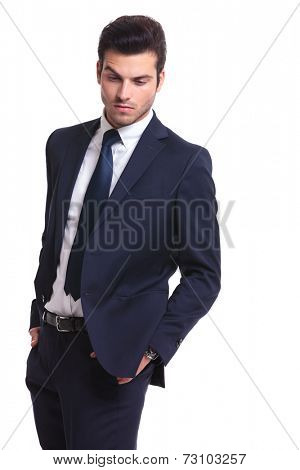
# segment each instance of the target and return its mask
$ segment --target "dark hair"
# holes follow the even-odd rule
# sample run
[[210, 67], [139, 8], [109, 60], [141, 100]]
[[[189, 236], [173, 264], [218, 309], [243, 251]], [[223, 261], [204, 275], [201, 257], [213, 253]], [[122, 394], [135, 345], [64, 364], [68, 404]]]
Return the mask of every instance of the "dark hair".
[[99, 41], [98, 50], [98, 56], [101, 63], [101, 73], [105, 52], [109, 49], [125, 54], [136, 54], [148, 51], [156, 53], [157, 87], [159, 83], [159, 74], [162, 70], [165, 64], [166, 58], [166, 42], [164, 32], [160, 23], [150, 17], [142, 15], [126, 15], [118, 18], [103, 28]]

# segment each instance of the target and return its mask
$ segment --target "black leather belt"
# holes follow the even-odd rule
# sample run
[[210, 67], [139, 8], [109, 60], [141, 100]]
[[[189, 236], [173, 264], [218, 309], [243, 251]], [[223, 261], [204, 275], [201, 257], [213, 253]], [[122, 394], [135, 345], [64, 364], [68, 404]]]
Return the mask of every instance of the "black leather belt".
[[84, 317], [68, 316], [64, 316], [53, 313], [44, 308], [44, 312], [42, 316], [42, 320], [46, 323], [56, 327], [59, 332], [73, 332], [78, 331], [82, 329], [85, 329], [84, 324]]

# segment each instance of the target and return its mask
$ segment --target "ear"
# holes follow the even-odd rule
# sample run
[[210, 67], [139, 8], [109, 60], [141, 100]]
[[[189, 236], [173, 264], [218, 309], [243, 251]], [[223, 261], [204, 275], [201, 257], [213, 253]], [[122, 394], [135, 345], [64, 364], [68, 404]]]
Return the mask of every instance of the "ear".
[[100, 66], [101, 64], [99, 60], [98, 60], [96, 64], [96, 71], [97, 77], [97, 81], [100, 85], [101, 77]]
[[159, 77], [159, 85], [156, 91], [157, 92], [159, 92], [164, 82], [165, 76], [165, 71], [164, 69], [160, 72]]

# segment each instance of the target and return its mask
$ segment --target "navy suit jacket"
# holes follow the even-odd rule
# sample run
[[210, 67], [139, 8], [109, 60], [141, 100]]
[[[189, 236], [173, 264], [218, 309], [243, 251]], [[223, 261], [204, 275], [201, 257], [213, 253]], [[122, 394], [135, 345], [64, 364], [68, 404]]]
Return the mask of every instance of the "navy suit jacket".
[[[154, 371], [150, 384], [165, 387], [164, 368], [176, 352], [182, 341], [200, 318], [207, 313], [216, 299], [221, 288], [220, 245], [214, 182], [212, 178], [212, 162], [208, 150], [185, 140], [161, 123], [155, 112], [104, 207], [89, 237], [89, 243], [84, 255], [81, 278], [81, 301], [87, 330], [98, 361], [113, 376], [134, 377], [145, 350], [149, 344], [160, 354], [160, 362]], [[46, 144], [47, 192], [44, 229], [37, 273], [34, 281], [36, 296], [31, 305], [30, 327], [39, 326], [44, 304], [50, 299], [55, 278], [72, 191], [87, 148], [100, 123], [100, 117], [87, 122], [55, 130], [49, 137]], [[170, 297], [168, 281], [179, 266], [181, 275], [180, 281]]]

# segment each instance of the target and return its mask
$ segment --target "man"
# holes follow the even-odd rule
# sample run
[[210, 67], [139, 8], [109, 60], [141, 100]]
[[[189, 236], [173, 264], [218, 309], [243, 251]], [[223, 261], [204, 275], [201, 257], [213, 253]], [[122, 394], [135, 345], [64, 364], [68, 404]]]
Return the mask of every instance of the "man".
[[[30, 322], [31, 348], [27, 361], [26, 384], [31, 394], [35, 421], [41, 448], [46, 449], [136, 449], [138, 430], [148, 384], [165, 387], [164, 369], [190, 330], [211, 307], [220, 292], [220, 248], [217, 209], [210, 153], [201, 146], [187, 142], [161, 123], [152, 107], [156, 95], [163, 85], [165, 74], [166, 42], [161, 25], [151, 18], [139, 15], [120, 17], [102, 29], [98, 48], [97, 77], [104, 106], [101, 118], [54, 131], [48, 139], [46, 147], [47, 176], [48, 186], [44, 229], [38, 269], [35, 281], [36, 298], [32, 301]], [[179, 266], [182, 277], [179, 284], [168, 299], [168, 280]]]

